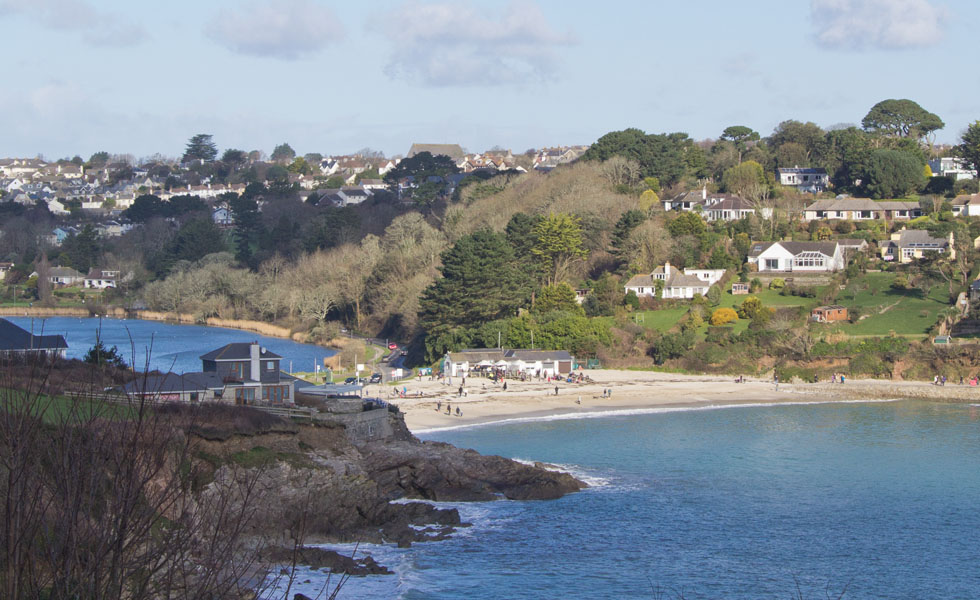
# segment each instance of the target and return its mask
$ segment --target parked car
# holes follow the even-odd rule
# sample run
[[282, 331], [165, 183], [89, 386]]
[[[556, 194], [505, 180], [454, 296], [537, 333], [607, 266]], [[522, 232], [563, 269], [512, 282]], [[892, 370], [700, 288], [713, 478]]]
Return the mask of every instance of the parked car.
[[388, 349], [393, 350], [394, 350], [398, 349], [398, 345], [395, 343], [393, 342], [388, 344]]
[[363, 384], [365, 379], [361, 378], [353, 377], [349, 377], [345, 379], [344, 384], [348, 385], [352, 385]]
[[373, 373], [369, 379], [369, 383], [373, 384], [377, 384], [381, 383], [383, 378], [382, 377], [381, 373]]

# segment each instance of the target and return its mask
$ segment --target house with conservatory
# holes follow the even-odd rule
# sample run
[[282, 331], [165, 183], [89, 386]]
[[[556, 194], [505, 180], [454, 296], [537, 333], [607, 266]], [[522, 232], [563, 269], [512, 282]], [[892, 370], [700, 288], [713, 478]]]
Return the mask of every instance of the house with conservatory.
[[753, 244], [748, 255], [748, 262], [757, 266], [758, 272], [833, 272], [843, 269], [846, 265], [844, 248], [836, 241], [808, 242], [778, 241], [776, 242], [761, 242]]

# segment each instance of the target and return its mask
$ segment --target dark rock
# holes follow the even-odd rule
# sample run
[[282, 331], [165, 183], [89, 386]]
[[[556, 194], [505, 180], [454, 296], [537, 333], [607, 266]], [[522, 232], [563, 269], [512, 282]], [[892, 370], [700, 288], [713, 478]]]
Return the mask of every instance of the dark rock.
[[296, 564], [305, 565], [313, 569], [329, 569], [332, 573], [345, 574], [357, 576], [393, 574], [388, 568], [378, 564], [370, 555], [359, 558], [353, 558], [331, 550], [311, 547], [303, 547], [296, 549], [295, 554], [292, 548], [279, 547], [266, 550], [263, 554], [263, 559], [270, 562], [279, 563], [292, 563], [294, 559]]
[[448, 444], [435, 442], [416, 443], [408, 442], [374, 442], [360, 448], [364, 456], [363, 466], [371, 478], [378, 483], [381, 492], [393, 498], [406, 496], [436, 501], [485, 501], [503, 497], [515, 500], [532, 500], [555, 499], [588, 486], [568, 474], [520, 463], [498, 456], [484, 456], [472, 450], [459, 449]]

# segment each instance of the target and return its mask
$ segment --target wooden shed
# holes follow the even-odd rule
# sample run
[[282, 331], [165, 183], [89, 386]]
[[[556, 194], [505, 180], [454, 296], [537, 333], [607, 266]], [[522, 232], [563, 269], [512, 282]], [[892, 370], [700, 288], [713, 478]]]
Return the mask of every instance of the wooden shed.
[[827, 305], [814, 308], [811, 312], [811, 320], [816, 322], [825, 323], [844, 321], [848, 320], [848, 308], [838, 305]]

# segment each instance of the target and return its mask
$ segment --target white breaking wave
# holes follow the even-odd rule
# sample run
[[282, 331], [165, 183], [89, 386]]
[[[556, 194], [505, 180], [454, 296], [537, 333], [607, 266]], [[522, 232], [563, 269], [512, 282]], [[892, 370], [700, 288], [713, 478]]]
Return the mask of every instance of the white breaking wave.
[[598, 476], [591, 473], [580, 466], [557, 463], [551, 463], [529, 460], [521, 458], [511, 458], [515, 461], [530, 466], [540, 466], [544, 469], [568, 474], [586, 483], [592, 488], [600, 488], [610, 485], [610, 479]]
[[414, 430], [413, 435], [422, 435], [447, 431], [463, 430], [495, 426], [539, 422], [559, 421], [670, 413], [715, 410], [747, 408], [764, 408], [786, 406], [798, 406], [832, 404], [866, 404], [899, 402], [900, 398], [870, 400], [866, 399], [844, 400], [828, 400], [726, 404], [696, 406], [674, 407], [670, 406], [572, 413], [563, 413], [551, 415], [519, 417], [463, 425]]

